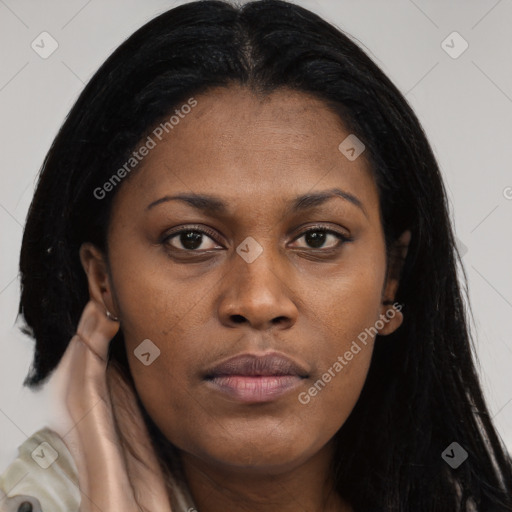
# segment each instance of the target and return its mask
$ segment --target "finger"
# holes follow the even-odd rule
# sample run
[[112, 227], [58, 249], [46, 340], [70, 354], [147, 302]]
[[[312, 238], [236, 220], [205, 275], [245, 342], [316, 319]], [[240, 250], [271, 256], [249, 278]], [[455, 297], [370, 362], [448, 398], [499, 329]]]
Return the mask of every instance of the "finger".
[[106, 389], [104, 376], [109, 343], [119, 327], [117, 323], [108, 320], [99, 306], [94, 302], [90, 301], [83, 310], [78, 327], [80, 335], [76, 334], [70, 341], [66, 350], [57, 367], [52, 374], [48, 384], [52, 398], [52, 417], [51, 426], [61, 437], [69, 431], [77, 421], [93, 407], [100, 397], [105, 397]]
[[109, 345], [119, 328], [119, 324], [108, 319], [99, 305], [93, 301], [89, 301], [84, 309], [79, 322], [76, 334], [71, 340], [62, 361], [62, 368], [59, 368], [61, 385], [65, 386], [67, 393], [65, 402], [74, 422], [78, 422], [90, 411], [94, 408], [100, 399], [108, 402], [108, 397], [106, 381], [106, 371]]
[[108, 356], [108, 350], [110, 342], [119, 329], [119, 323], [111, 320], [106, 316], [101, 306], [96, 301], [89, 301], [84, 309], [77, 328], [77, 334], [87, 345], [90, 350], [100, 359], [106, 364]]
[[91, 302], [85, 307], [75, 336], [71, 340], [57, 371], [61, 386], [65, 386], [66, 392], [65, 401], [68, 413], [73, 423], [72, 428], [61, 437], [70, 450], [77, 467], [80, 488], [82, 495], [80, 512], [124, 510], [130, 512], [140, 511], [135, 501], [126, 470], [126, 465], [115, 429], [112, 408], [106, 382], [106, 363], [110, 339], [117, 332], [118, 326], [105, 317], [102, 310], [97, 304]]
[[[77, 333], [70, 341], [66, 350], [58, 366], [53, 373], [48, 384], [52, 391], [57, 403], [69, 405], [65, 412], [73, 412], [79, 418], [73, 418], [75, 422], [96, 403], [99, 397], [104, 397], [106, 393], [105, 375], [108, 353], [108, 348], [111, 340], [119, 328], [119, 324], [107, 319], [102, 309], [97, 303], [90, 301], [83, 310], [78, 326]], [[63, 416], [63, 423], [66, 423], [65, 415], [59, 412], [58, 416]], [[70, 397], [79, 396], [79, 400], [75, 401]]]
[[[76, 334], [72, 339], [58, 368], [61, 384], [66, 390], [65, 400], [73, 425], [62, 437], [69, 449], [77, 466], [82, 497], [80, 512], [124, 510], [128, 512], [144, 510], [171, 511], [164, 480], [137, 404], [134, 392], [129, 389], [122, 378], [113, 379], [118, 391], [113, 394], [109, 388], [111, 383], [107, 381], [107, 369], [108, 347], [111, 339], [118, 330], [118, 324], [107, 319], [101, 307], [91, 301], [84, 309]], [[121, 422], [117, 421], [114, 412], [113, 399], [119, 409], [126, 412]], [[126, 435], [129, 441], [124, 441]]]
[[85, 512], [98, 508], [104, 511], [117, 510], [138, 511], [127, 473], [126, 463], [114, 424], [114, 417], [110, 397], [108, 390], [106, 373], [109, 343], [119, 328], [119, 324], [108, 319], [99, 305], [91, 300], [85, 307], [77, 329], [77, 336], [72, 339], [72, 361], [70, 366], [74, 371], [70, 377], [68, 398], [67, 403], [71, 413], [77, 422], [74, 435], [78, 438], [82, 455], [80, 462], [86, 488], [87, 499], [83, 499], [80, 511]]

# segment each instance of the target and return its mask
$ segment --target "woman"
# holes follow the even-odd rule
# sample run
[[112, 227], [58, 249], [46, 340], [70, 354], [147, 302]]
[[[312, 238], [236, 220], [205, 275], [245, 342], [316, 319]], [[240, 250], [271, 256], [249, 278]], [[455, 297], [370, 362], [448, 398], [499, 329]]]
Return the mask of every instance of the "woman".
[[36, 432], [1, 479], [5, 510], [41, 510], [356, 511], [512, 511], [512, 469], [510, 460], [492, 424], [475, 371], [466, 316], [456, 273], [456, 251], [440, 171], [419, 122], [396, 87], [359, 48], [338, 30], [303, 8], [276, 0], [263, 0], [237, 7], [218, 1], [193, 2], [170, 10], [141, 28], [115, 51], [85, 88], [48, 152], [27, 221], [21, 254], [22, 292], [20, 310], [37, 344], [28, 386], [39, 385], [49, 377], [63, 393], [67, 422]]

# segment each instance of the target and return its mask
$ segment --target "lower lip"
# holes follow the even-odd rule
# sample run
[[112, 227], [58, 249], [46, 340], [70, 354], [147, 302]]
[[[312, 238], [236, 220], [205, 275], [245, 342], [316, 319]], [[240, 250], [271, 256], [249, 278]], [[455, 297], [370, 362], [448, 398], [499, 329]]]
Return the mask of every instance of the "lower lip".
[[303, 379], [299, 376], [293, 375], [269, 376], [252, 376], [231, 375], [227, 376], [219, 376], [207, 381], [209, 386], [243, 403], [256, 403], [269, 402], [278, 398], [297, 387]]

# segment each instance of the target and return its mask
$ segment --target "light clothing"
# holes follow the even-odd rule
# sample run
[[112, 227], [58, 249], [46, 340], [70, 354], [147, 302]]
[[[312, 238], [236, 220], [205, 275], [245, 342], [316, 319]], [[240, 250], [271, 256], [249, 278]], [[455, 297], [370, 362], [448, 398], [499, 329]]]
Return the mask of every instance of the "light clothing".
[[[78, 483], [78, 474], [76, 465], [68, 449], [58, 434], [49, 428], [45, 427], [34, 434], [23, 443], [18, 449], [18, 456], [0, 476], [0, 512], [24, 512], [25, 510], [35, 512], [79, 512], [81, 496]], [[187, 489], [173, 481], [172, 512], [183, 512], [196, 511], [195, 505]]]

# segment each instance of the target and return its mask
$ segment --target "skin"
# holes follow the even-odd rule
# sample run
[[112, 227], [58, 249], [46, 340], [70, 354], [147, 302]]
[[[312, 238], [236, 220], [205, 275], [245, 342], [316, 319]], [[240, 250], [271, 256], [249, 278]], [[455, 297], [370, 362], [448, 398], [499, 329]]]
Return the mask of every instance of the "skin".
[[[356, 337], [389, 310], [398, 284], [395, 260], [387, 265], [377, 188], [364, 155], [350, 162], [337, 148], [349, 134], [339, 119], [324, 103], [305, 94], [284, 89], [262, 98], [244, 88], [232, 86], [196, 96], [198, 104], [146, 157], [135, 172], [116, 191], [108, 234], [109, 259], [91, 244], [84, 244], [79, 252], [88, 277], [91, 296], [119, 318], [135, 385], [145, 407], [162, 432], [180, 449], [185, 472], [194, 499], [201, 512], [232, 511], [349, 511], [349, 505], [331, 489], [329, 467], [332, 457], [332, 438], [346, 420], [357, 401], [366, 378], [373, 347], [372, 338], [324, 388], [305, 405], [298, 400], [299, 393], [306, 392], [348, 350]], [[299, 387], [274, 401], [261, 404], [242, 404], [207, 386], [202, 376], [206, 369], [231, 356], [243, 353], [263, 354], [272, 350], [287, 354], [308, 370]], [[337, 196], [306, 210], [290, 212], [289, 206], [297, 196], [338, 188], [358, 198], [362, 207]], [[226, 202], [226, 212], [201, 211], [180, 200], [163, 201], [149, 209], [151, 202], [180, 193], [208, 194]], [[178, 236], [164, 240], [174, 228], [209, 229], [197, 249], [185, 249]], [[144, 339], [150, 339], [162, 352], [151, 365], [142, 365], [133, 352]], [[319, 224], [351, 238], [343, 243], [330, 233], [321, 246], [312, 245], [305, 232]], [[264, 251], [249, 264], [235, 250], [250, 235]], [[378, 331], [383, 336], [395, 331], [403, 320], [399, 312]], [[410, 235], [407, 231], [400, 239], [403, 258]]]

